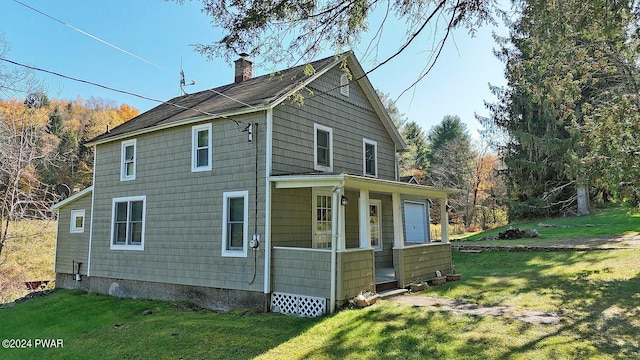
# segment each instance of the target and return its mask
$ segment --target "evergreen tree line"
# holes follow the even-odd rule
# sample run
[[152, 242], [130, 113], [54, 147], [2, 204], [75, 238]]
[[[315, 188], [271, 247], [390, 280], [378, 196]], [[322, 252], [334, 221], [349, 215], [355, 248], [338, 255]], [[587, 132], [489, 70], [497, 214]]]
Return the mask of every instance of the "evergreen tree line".
[[[427, 131], [414, 121], [408, 121], [388, 96], [377, 92], [408, 147], [408, 151], [402, 154], [399, 160], [400, 174], [404, 182], [414, 179], [420, 184], [435, 187], [457, 189], [458, 193], [448, 198], [450, 220], [457, 232], [484, 230], [505, 224], [507, 220], [505, 202], [506, 190], [499, 171], [503, 165], [499, 158], [490, 152], [487, 147], [482, 148], [474, 144], [466, 124], [457, 116], [449, 115], [444, 117], [441, 122]], [[431, 213], [431, 221], [435, 223], [440, 222], [439, 202], [434, 202]]]
[[504, 163], [510, 216], [516, 218], [551, 216], [584, 212], [584, 203], [590, 199], [600, 201], [624, 201], [636, 207], [640, 206], [640, 42], [640, 10], [637, 1], [598, 0], [588, 1], [569, 0], [563, 1], [526, 0], [514, 2], [514, 14], [504, 14], [510, 35], [503, 37], [495, 36], [499, 48], [494, 52], [505, 64], [506, 86], [491, 88], [498, 100], [487, 105], [492, 115], [480, 119], [487, 131], [484, 136], [492, 142]]

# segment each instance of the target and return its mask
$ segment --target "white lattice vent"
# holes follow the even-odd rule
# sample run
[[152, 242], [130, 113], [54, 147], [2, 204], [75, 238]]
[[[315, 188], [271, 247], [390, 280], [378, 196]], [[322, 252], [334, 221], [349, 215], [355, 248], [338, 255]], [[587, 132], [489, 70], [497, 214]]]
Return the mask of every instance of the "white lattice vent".
[[309, 317], [315, 317], [324, 315], [326, 311], [326, 299], [322, 298], [274, 292], [272, 295], [271, 308], [272, 311], [289, 315], [293, 315]]

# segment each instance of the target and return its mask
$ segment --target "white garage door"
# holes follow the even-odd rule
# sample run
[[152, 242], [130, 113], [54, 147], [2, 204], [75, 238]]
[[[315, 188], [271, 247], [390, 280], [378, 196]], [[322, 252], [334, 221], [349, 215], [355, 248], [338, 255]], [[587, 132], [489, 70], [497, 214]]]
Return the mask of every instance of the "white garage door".
[[427, 221], [426, 204], [414, 202], [404, 202], [405, 226], [405, 230], [406, 242], [415, 242], [424, 243], [428, 242], [429, 237], [427, 231], [428, 230]]

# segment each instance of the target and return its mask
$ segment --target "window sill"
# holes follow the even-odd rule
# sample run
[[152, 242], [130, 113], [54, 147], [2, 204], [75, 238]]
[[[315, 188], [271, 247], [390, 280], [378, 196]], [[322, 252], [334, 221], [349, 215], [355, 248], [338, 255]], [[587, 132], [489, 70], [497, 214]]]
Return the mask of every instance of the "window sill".
[[246, 258], [247, 256], [247, 252], [245, 251], [239, 250], [237, 251], [223, 251], [221, 255], [223, 257], [227, 257]]
[[110, 247], [110, 250], [117, 250], [136, 251], [142, 251], [144, 250], [144, 246], [142, 245], [113, 245], [113, 243]]

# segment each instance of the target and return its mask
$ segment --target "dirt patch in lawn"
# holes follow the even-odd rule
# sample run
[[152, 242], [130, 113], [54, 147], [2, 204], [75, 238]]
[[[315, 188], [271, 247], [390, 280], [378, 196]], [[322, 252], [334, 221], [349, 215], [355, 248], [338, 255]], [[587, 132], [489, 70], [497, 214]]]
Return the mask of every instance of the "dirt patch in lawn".
[[482, 316], [504, 317], [529, 323], [538, 324], [549, 324], [553, 325], [561, 323], [562, 317], [557, 314], [538, 311], [520, 311], [511, 306], [484, 306], [477, 304], [437, 297], [416, 295], [404, 295], [391, 298], [389, 300], [398, 302], [413, 306], [429, 308], [444, 311], [454, 312], [467, 315]]
[[640, 235], [622, 235], [618, 236], [603, 237], [589, 238], [581, 238], [558, 240], [556, 243], [560, 246], [572, 246], [584, 248], [592, 248], [596, 249], [603, 248], [630, 249], [628, 248], [640, 248]]

